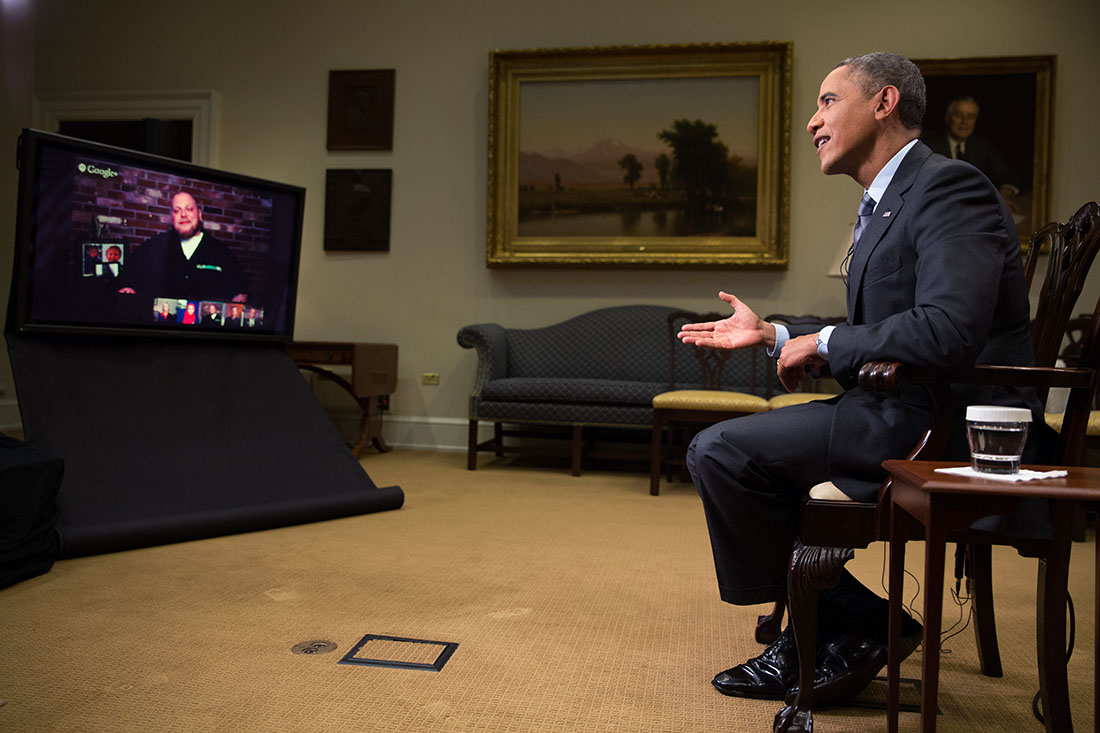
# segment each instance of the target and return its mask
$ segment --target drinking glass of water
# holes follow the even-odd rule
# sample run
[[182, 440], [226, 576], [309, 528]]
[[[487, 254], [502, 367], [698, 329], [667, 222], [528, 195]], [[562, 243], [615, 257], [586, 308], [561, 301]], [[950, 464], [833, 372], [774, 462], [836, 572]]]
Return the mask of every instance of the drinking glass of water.
[[1031, 411], [1025, 408], [973, 405], [967, 407], [966, 419], [967, 434], [971, 455], [971, 463], [973, 470], [984, 473], [1007, 474], [1017, 473], [1032, 417]]

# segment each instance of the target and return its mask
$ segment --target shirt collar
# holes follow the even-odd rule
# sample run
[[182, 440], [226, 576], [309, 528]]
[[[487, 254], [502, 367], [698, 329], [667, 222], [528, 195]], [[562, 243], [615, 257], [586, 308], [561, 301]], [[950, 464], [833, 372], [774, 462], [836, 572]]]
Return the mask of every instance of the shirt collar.
[[871, 185], [866, 191], [876, 201], [876, 208], [905, 156], [913, 148], [918, 139], [914, 139], [907, 144], [896, 153], [879, 172], [874, 179]]

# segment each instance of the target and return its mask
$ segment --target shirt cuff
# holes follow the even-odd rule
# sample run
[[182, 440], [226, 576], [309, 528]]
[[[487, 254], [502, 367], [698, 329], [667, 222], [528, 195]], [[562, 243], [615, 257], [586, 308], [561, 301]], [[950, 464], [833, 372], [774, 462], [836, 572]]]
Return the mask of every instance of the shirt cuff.
[[772, 357], [776, 356], [781, 352], [783, 347], [790, 337], [789, 331], [785, 325], [777, 323], [773, 323], [776, 339], [775, 344], [772, 348], [767, 350], [768, 356]]
[[818, 346], [818, 354], [823, 358], [828, 359], [828, 342], [831, 336], [831, 334], [835, 329], [835, 325], [828, 325], [823, 327], [819, 333], [817, 342]]

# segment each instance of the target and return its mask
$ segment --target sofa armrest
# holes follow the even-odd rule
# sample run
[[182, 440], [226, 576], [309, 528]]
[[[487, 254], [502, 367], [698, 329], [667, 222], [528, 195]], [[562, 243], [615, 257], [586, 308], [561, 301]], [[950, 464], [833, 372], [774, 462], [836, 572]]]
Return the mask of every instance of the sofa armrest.
[[472, 396], [480, 395], [486, 382], [490, 380], [507, 377], [507, 341], [504, 328], [500, 324], [488, 323], [464, 326], [457, 334], [457, 341], [462, 347], [476, 349], [478, 357], [478, 366]]

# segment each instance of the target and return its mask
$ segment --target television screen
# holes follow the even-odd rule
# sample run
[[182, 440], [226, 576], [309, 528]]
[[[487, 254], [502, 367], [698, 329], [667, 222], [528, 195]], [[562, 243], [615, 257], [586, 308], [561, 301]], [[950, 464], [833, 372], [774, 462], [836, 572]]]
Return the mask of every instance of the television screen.
[[155, 156], [33, 130], [23, 130], [19, 147], [20, 189], [9, 327], [18, 332], [96, 331], [188, 337], [287, 340], [292, 337], [305, 189], [238, 175]]

